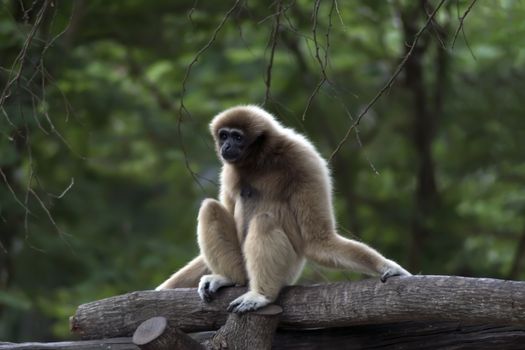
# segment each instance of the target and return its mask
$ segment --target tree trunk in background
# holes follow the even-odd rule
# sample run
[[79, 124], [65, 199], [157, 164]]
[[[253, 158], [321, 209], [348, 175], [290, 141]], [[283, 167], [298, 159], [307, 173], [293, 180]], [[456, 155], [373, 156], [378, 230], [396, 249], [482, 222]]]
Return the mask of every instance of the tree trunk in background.
[[508, 277], [510, 279], [518, 279], [521, 273], [525, 263], [525, 228], [524, 228], [516, 250], [514, 258]]
[[[405, 82], [411, 98], [412, 140], [416, 154], [416, 183], [412, 224], [412, 233], [409, 256], [408, 268], [413, 272], [421, 271], [421, 258], [425, 249], [425, 243], [432, 230], [432, 216], [435, 212], [439, 197], [437, 190], [435, 175], [435, 167], [432, 152], [432, 144], [435, 136], [437, 119], [442, 109], [442, 96], [446, 66], [446, 52], [440, 48], [437, 49], [435, 87], [434, 96], [428, 91], [425, 80], [423, 63], [430, 42], [438, 39], [432, 38], [428, 32], [420, 41], [405, 65]], [[405, 55], [410, 49], [410, 45], [419, 29], [420, 19], [426, 16], [425, 7], [426, 1], [422, 0], [420, 5], [409, 9], [401, 15], [404, 33]]]

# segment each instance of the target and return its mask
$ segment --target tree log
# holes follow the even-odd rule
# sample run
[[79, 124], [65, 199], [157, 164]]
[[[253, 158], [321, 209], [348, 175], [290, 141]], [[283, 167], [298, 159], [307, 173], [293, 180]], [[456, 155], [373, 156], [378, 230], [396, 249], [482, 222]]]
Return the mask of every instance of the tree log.
[[0, 350], [79, 350], [100, 350], [104, 349], [119, 350], [141, 350], [139, 347], [133, 344], [131, 338], [127, 337], [125, 338], [118, 338], [98, 340], [80, 341], [51, 342], [47, 343], [36, 342], [26, 343], [12, 343], [0, 342]]
[[227, 349], [236, 350], [253, 349], [270, 350], [279, 319], [279, 316], [283, 311], [281, 307], [276, 305], [271, 305], [259, 310], [253, 312], [240, 315], [233, 313], [229, 315], [225, 325], [221, 327], [210, 341], [205, 343], [206, 348], [213, 350]]
[[141, 323], [134, 333], [132, 339], [133, 344], [137, 345], [142, 350], [168, 350], [172, 349], [187, 350], [205, 350], [201, 345], [186, 334], [174, 327], [168, 325], [166, 318], [159, 316], [148, 319], [142, 323]]
[[[409, 350], [468, 349], [521, 350], [525, 341], [525, 327], [484, 325], [466, 325], [459, 322], [439, 322], [435, 323], [423, 322], [357, 326], [342, 328], [311, 330], [277, 330], [272, 344], [273, 350], [283, 350], [300, 349], [304, 350], [327, 349], [355, 350], [360, 349], [398, 349]], [[42, 350], [46, 349], [63, 350], [98, 350], [103, 349], [126, 350], [140, 350], [138, 346], [133, 344], [131, 338], [45, 343], [27, 343], [17, 344], [0, 342], [0, 350]], [[217, 332], [213, 331], [190, 334], [191, 337], [200, 343], [205, 342], [213, 338]]]
[[[312, 330], [277, 330], [272, 346], [272, 350], [293, 350], [297, 349], [306, 350], [334, 349], [345, 350], [386, 349], [421, 350], [461, 349], [484, 350], [488, 349], [501, 350], [522, 350], [525, 339], [525, 327], [484, 325], [467, 325], [457, 322], [402, 322], [404, 323], [356, 326], [344, 328], [336, 328]], [[204, 342], [214, 337], [215, 331], [208, 331], [190, 334], [194, 339]]]
[[[308, 286], [297, 286], [284, 288], [277, 303], [283, 307], [279, 328], [293, 328], [297, 329], [343, 327], [355, 325], [378, 324], [411, 321], [458, 321], [475, 324], [510, 325], [525, 325], [525, 282], [445, 276], [413, 276], [389, 279], [385, 284], [373, 279], [360, 281]], [[126, 336], [130, 336], [141, 322], [155, 316], [165, 316], [170, 324], [186, 332], [204, 331], [217, 329], [226, 322], [227, 315], [226, 308], [229, 302], [243, 293], [247, 289], [238, 287], [223, 289], [214, 301], [207, 303], [201, 301], [195, 289], [180, 289], [160, 291], [138, 291], [81, 305], [70, 321], [72, 332], [86, 339]]]

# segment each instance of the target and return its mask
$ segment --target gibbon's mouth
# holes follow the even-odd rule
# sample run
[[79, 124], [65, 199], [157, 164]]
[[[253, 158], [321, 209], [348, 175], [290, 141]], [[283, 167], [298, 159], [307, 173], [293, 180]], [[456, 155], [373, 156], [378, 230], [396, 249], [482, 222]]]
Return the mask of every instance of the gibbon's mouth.
[[234, 163], [240, 159], [240, 154], [227, 152], [223, 152], [222, 151], [221, 156], [225, 162]]

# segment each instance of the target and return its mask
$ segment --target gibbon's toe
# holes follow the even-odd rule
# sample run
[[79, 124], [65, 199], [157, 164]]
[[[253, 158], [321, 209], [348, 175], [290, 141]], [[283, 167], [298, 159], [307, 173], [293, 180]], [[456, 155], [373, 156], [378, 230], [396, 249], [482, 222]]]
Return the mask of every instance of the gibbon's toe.
[[386, 282], [388, 278], [396, 276], [411, 276], [412, 274], [407, 271], [400, 266], [396, 264], [395, 265], [388, 268], [385, 271], [380, 277], [381, 282]]

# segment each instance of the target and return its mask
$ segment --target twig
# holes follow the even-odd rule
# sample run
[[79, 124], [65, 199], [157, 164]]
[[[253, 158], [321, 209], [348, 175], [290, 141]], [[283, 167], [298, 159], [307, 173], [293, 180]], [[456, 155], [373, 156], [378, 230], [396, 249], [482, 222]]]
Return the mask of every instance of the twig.
[[179, 107], [179, 116], [177, 124], [177, 130], [180, 142], [180, 146], [184, 156], [185, 166], [188, 171], [194, 180], [201, 189], [204, 190], [202, 184], [200, 183], [198, 174], [193, 171], [190, 165], [182, 134], [181, 126], [184, 114], [191, 115], [184, 104], [184, 99], [186, 92], [186, 87], [192, 68], [198, 61], [201, 55], [208, 50], [215, 41], [218, 34], [224, 26], [230, 16], [238, 6], [241, 0], [236, 0], [234, 4], [224, 16], [219, 24], [215, 29], [210, 39], [197, 53], [187, 68], [181, 85], [181, 93]]
[[[12, 66], [8, 80], [2, 91], [0, 95], [0, 107], [2, 107], [5, 101], [10, 95], [10, 90], [14, 83], [20, 79], [22, 71], [25, 65], [28, 50], [39, 28], [43, 21], [45, 13], [50, 3], [50, 0], [44, 0], [43, 4], [39, 10], [35, 22], [30, 31], [23, 45], [21, 50], [15, 59]], [[16, 71], [15, 76], [11, 78], [11, 74], [15, 69], [16, 64], [18, 68]]]
[[56, 195], [49, 193], [49, 196], [53, 197], [57, 199], [60, 199], [73, 187], [74, 183], [74, 179], [72, 176], [70, 183], [67, 187], [67, 188], [62, 191], [59, 195]]
[[1, 167], [0, 170], [0, 174], [3, 179], [6, 186], [10, 192], [17, 203], [28, 212], [31, 213], [27, 206], [22, 203], [16, 194], [14, 190], [10, 184], [7, 178]]
[[326, 37], [326, 47], [324, 53], [324, 63], [319, 54], [320, 48], [317, 38], [317, 21], [320, 4], [320, 0], [317, 0], [314, 7], [313, 22], [314, 22], [312, 30], [315, 49], [315, 57], [318, 62], [321, 69], [321, 79], [312, 93], [309, 97], [304, 112], [303, 110], [302, 121], [305, 121], [306, 114], [313, 100], [318, 93], [321, 88], [326, 82], [330, 83], [327, 75], [326, 70], [328, 63], [328, 55], [330, 44], [330, 34], [332, 26], [332, 18], [333, 12], [336, 6], [336, 2], [337, 1], [333, 0], [330, 10], [328, 20], [329, 18], [328, 27], [325, 35]]
[[192, 25], [193, 26], [194, 26], [193, 19], [192, 17], [193, 13], [196, 9], [198, 2], [198, 0], [195, 0], [192, 6], [188, 12], [187, 15], [188, 20], [189, 20]]
[[277, 12], [275, 16], [274, 26], [272, 32], [270, 42], [271, 46], [270, 57], [266, 72], [266, 76], [265, 80], [266, 90], [263, 105], [266, 105], [270, 97], [270, 91], [272, 74], [272, 70], [275, 52], [276, 47], [277, 45], [280, 28], [280, 23], [282, 11], [281, 12], [282, 6], [282, 0], [277, 0]]
[[471, 2], [462, 16], [459, 18], [460, 22], [454, 34], [452, 43], [451, 48], [454, 48], [455, 43], [459, 33], [461, 31], [463, 32], [463, 36], [465, 34], [463, 30], [464, 26], [464, 22], [467, 16], [468, 15], [475, 4], [477, 0], [472, 0]]
[[338, 6], [337, 0], [334, 0], [335, 5], [335, 9], [342, 26], [344, 27], [342, 28], [346, 31], [347, 28], [346, 25], [345, 25]]
[[[374, 165], [364, 149], [364, 147], [361, 138], [359, 134], [359, 128], [356, 126], [354, 130], [355, 137], [359, 147], [361, 148], [363, 154], [367, 161], [369, 165], [369, 166], [375, 175], [380, 175], [379, 171], [377, 169]], [[344, 102], [341, 100], [343, 107], [344, 108], [346, 113], [351, 121], [354, 122], [354, 119], [351, 113]]]
[[[46, 214], [49, 220], [53, 225], [57, 232], [61, 237], [66, 234], [60, 228], [54, 219], [50, 211], [42, 200], [35, 191], [31, 188], [29, 188], [29, 192], [32, 194]], [[69, 244], [67, 241], [65, 242]]]
[[[431, 22], [431, 26], [433, 33], [434, 31], [435, 36], [439, 43], [442, 49], [446, 49], [446, 46], [441, 36], [442, 36], [443, 30], [440, 25], [433, 20]], [[423, 7], [427, 15], [427, 17], [430, 16], [431, 11], [427, 11], [427, 4], [430, 8], [431, 6], [428, 2], [423, 5]]]
[[363, 117], [369, 110], [378, 100], [393, 84], [397, 77], [400, 73], [404, 67], [406, 63], [412, 54], [414, 49], [416, 46], [420, 37], [425, 31], [434, 18], [437, 13], [446, 0], [441, 0], [429, 17], [425, 23], [416, 34], [408, 52], [407, 53], [392, 75], [383, 87], [372, 99], [361, 112], [358, 116], [355, 122], [350, 126], [345, 135], [338, 145], [329, 158], [330, 162], [337, 153], [347, 141], [353, 129], [357, 127]]

